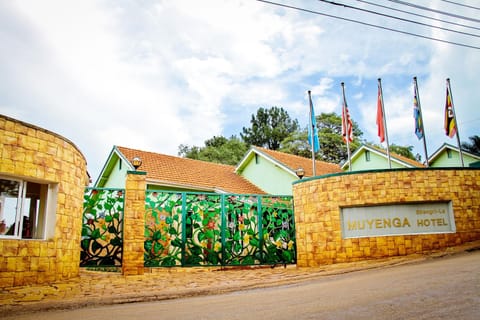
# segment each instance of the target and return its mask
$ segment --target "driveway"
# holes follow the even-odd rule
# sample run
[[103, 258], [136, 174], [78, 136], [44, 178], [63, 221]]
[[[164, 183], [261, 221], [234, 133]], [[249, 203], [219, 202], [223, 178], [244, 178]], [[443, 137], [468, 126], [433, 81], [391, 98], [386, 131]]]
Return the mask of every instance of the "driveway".
[[196, 319], [297, 319], [480, 319], [480, 250], [415, 263], [329, 276], [277, 287], [241, 291], [223, 294], [144, 303], [137, 303], [59, 311], [37, 312], [32, 314], [12, 315], [4, 319], [35, 319], [40, 320], [73, 319], [113, 319], [117, 320], [130, 319]]

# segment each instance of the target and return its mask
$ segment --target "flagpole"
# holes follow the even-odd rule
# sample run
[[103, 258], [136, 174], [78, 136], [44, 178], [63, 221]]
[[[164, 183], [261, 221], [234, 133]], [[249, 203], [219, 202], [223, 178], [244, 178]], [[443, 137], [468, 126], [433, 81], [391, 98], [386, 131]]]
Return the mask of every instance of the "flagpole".
[[387, 146], [387, 154], [389, 167], [390, 169], [392, 168], [391, 163], [391, 159], [389, 147], [389, 143], [388, 132], [386, 124], [386, 116], [384, 106], [383, 96], [383, 92], [381, 82], [381, 78], [378, 78], [378, 82], [379, 90], [381, 98], [381, 106], [382, 112], [383, 118], [382, 116], [383, 126], [385, 131], [385, 135]]
[[413, 77], [414, 83], [415, 88], [414, 88], [416, 95], [417, 103], [417, 107], [419, 111], [419, 116], [421, 120], [421, 128], [423, 135], [423, 143], [424, 151], [426, 159], [426, 163], [427, 169], [429, 166], [429, 161], [428, 157], [426, 141], [426, 137], [424, 128], [423, 117], [421, 108], [420, 97], [418, 89], [417, 76]]
[[455, 109], [453, 101], [453, 96], [450, 83], [450, 79], [448, 78], [446, 79], [449, 92], [452, 106], [453, 117], [455, 122], [456, 130], [456, 135], [460, 158], [462, 167], [464, 167], [464, 163], [463, 154], [462, 150], [461, 145], [459, 134], [459, 128], [456, 116]]
[[314, 116], [312, 99], [311, 98], [311, 92], [312, 91], [308, 90], [309, 99], [310, 107], [310, 127], [312, 131], [311, 142], [312, 164], [313, 172], [313, 176], [316, 176], [316, 171], [315, 152], [315, 141], [314, 137], [315, 131], [314, 124], [312, 120]]
[[345, 90], [344, 87], [344, 82], [341, 82], [343, 98], [343, 113], [344, 117], [342, 117], [342, 124], [345, 129], [345, 138], [347, 149], [347, 154], [349, 166], [349, 171], [352, 171], [351, 157], [349, 141], [350, 140], [348, 127], [349, 125], [347, 117]]

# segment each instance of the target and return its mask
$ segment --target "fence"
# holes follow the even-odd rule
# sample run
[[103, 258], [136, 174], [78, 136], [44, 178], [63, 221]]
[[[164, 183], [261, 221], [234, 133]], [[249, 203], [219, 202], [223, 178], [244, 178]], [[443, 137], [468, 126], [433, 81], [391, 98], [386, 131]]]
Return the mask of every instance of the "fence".
[[[143, 262], [145, 267], [200, 266], [222, 266], [276, 264], [296, 263], [295, 231], [293, 209], [293, 198], [289, 196], [274, 196], [164, 192], [147, 190], [145, 195], [144, 232], [144, 253]], [[81, 248], [81, 267], [121, 267], [123, 258], [124, 210], [126, 206], [123, 189], [87, 189], [85, 193]]]
[[248, 195], [181, 193], [147, 191], [146, 202], [145, 249], [144, 258], [145, 266], [150, 267], [173, 266], [257, 265], [264, 264], [295, 263], [295, 234], [293, 210], [293, 201], [291, 196], [256, 196]]
[[121, 266], [122, 262], [123, 246], [123, 223], [124, 201], [124, 189], [97, 189], [87, 188], [84, 196], [82, 233], [81, 240], [80, 263], [80, 267], [97, 266]]

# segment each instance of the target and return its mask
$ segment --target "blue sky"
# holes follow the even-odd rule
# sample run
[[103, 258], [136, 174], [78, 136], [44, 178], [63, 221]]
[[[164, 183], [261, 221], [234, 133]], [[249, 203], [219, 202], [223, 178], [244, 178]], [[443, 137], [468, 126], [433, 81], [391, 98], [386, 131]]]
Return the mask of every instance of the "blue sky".
[[[199, 145], [213, 136], [239, 134], [259, 107], [282, 106], [305, 127], [308, 120], [308, 90], [312, 90], [315, 112], [341, 112], [341, 81], [345, 82], [347, 100], [352, 118], [359, 124], [367, 140], [377, 142], [375, 119], [376, 109], [377, 79], [382, 78], [388, 132], [391, 143], [415, 146], [414, 152], [423, 155], [422, 146], [414, 134], [412, 111], [412, 78], [417, 75], [429, 154], [445, 142], [456, 144], [456, 140], [448, 138], [443, 131], [443, 112], [445, 104], [445, 78], [451, 78], [453, 97], [462, 142], [472, 135], [480, 135], [480, 113], [478, 109], [480, 98], [480, 50], [451, 45], [365, 26], [342, 20], [278, 7], [252, 0], [98, 1], [25, 0], [21, 1], [0, 0], [0, 113], [53, 131], [73, 141], [86, 156], [90, 173], [95, 181], [113, 145], [117, 145], [176, 155], [180, 144]], [[480, 38], [414, 25], [315, 1], [278, 0], [278, 2], [451, 41], [480, 47]], [[438, 0], [421, 2], [436, 9], [477, 17], [476, 10]], [[480, 29], [462, 28], [403, 15], [403, 17], [480, 35]], [[380, 10], [353, 0], [338, 1], [371, 10]], [[386, 0], [375, 3], [420, 12]], [[429, 15], [457, 22], [461, 19], [422, 12]], [[460, 22], [480, 28], [480, 23], [472, 21]], [[477, 1], [456, 1], [477, 7]]]

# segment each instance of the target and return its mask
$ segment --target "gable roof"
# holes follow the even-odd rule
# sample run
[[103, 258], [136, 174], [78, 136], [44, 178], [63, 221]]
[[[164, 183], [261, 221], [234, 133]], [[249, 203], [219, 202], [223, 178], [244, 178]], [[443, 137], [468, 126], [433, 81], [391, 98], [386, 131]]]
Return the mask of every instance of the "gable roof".
[[234, 166], [220, 164], [162, 154], [118, 146], [114, 146], [114, 152], [127, 161], [133, 170], [133, 167], [130, 162], [134, 157], [138, 157], [142, 160], [142, 164], [139, 169], [147, 174], [146, 179], [148, 184], [172, 187], [202, 190], [213, 192], [221, 192], [251, 194], [265, 194], [265, 192], [244, 178], [236, 174]]
[[[452, 150], [458, 153], [459, 153], [459, 148], [447, 143], [443, 143], [440, 147], [440, 148], [435, 151], [429, 158], [429, 163], [431, 163], [437, 159], [440, 155], [448, 149]], [[463, 155], [467, 155], [475, 159], [476, 159], [480, 160], [480, 156], [471, 153], [467, 151], [462, 148], [462, 153]]]
[[[399, 164], [408, 168], [423, 168], [426, 166], [419, 162], [393, 152], [390, 152], [390, 157], [392, 162], [395, 162]], [[370, 145], [362, 144], [351, 156], [352, 161], [356, 159], [366, 150], [367, 150], [383, 157], [388, 161], [387, 151]], [[348, 160], [341, 166], [344, 171], [349, 165]]]
[[[263, 157], [269, 161], [282, 168], [296, 177], [296, 170], [302, 167], [305, 171], [305, 177], [309, 177], [313, 176], [312, 159], [268, 149], [262, 147], [252, 146], [250, 150], [236, 167], [236, 172], [241, 172], [248, 162], [248, 161], [255, 153]], [[317, 160], [315, 161], [316, 167], [316, 175], [322, 175], [341, 172], [340, 165]]]

